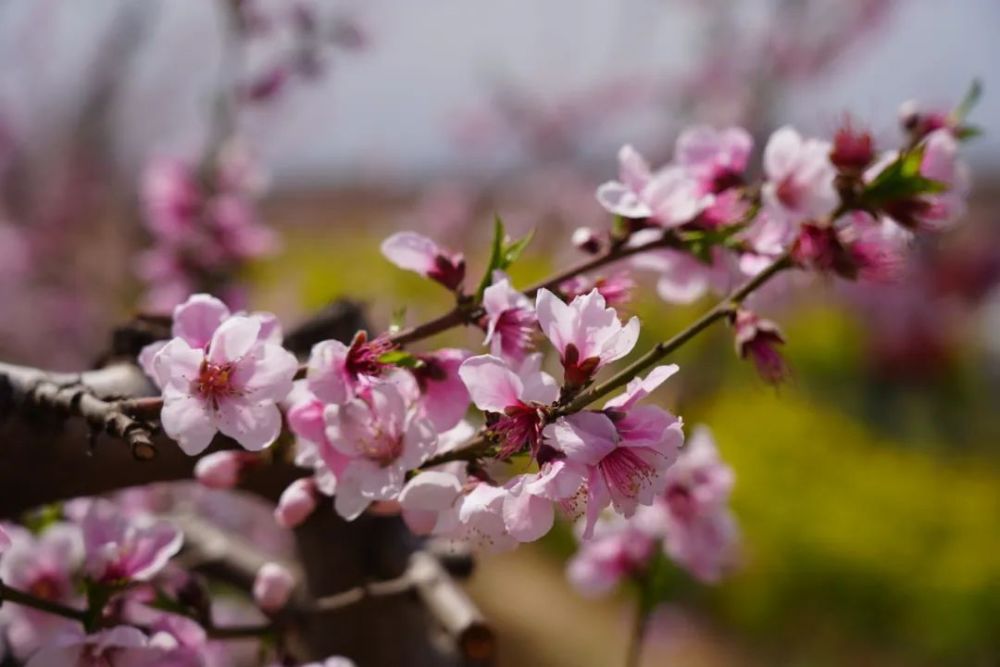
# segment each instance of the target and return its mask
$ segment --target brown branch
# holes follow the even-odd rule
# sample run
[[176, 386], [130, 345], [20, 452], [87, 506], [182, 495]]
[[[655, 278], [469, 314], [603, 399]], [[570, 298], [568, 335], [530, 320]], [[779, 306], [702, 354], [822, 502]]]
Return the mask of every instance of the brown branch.
[[[630, 246], [623, 244], [613, 245], [604, 253], [535, 284], [524, 291], [525, 296], [532, 299], [540, 289], [556, 289], [562, 282], [640, 253], [660, 248], [681, 247], [680, 242], [672, 232], [666, 230], [662, 237], [640, 245]], [[450, 311], [434, 319], [419, 325], [401, 330], [390, 336], [392, 342], [401, 346], [427, 338], [457, 326], [476, 323], [485, 313], [481, 306], [469, 303], [459, 303]]]
[[121, 369], [117, 367], [78, 375], [54, 373], [0, 362], [0, 414], [6, 414], [16, 407], [52, 412], [57, 416], [78, 416], [97, 432], [103, 432], [125, 441], [133, 457], [139, 460], [150, 460], [157, 454], [153, 442], [154, 426], [146, 421], [135, 418], [122, 410], [115, 401], [109, 401], [100, 397], [92, 383], [105, 380], [107, 375], [119, 373]]

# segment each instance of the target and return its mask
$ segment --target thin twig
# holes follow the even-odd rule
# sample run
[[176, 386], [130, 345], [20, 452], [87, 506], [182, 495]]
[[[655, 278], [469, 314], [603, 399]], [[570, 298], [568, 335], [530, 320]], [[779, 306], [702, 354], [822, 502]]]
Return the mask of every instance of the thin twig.
[[[631, 256], [655, 249], [677, 246], [679, 242], [671, 233], [665, 232], [663, 236], [643, 244], [632, 246], [623, 244], [613, 245], [604, 253], [533, 285], [522, 292], [531, 299], [540, 289], [554, 289], [565, 281]], [[401, 346], [427, 338], [457, 326], [476, 323], [484, 314], [482, 307], [474, 304], [458, 304], [450, 311], [434, 319], [417, 326], [402, 330], [389, 337], [392, 342]]]
[[69, 607], [8, 586], [0, 580], [0, 602], [10, 602], [83, 623], [87, 620], [87, 612]]

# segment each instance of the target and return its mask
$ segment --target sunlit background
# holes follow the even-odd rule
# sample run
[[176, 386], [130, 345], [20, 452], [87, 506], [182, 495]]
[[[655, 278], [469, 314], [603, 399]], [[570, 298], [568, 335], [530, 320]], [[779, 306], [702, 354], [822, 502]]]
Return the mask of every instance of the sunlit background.
[[[492, 214], [500, 214], [516, 232], [535, 228], [539, 236], [513, 275], [521, 285], [578, 256], [566, 241], [571, 229], [609, 223], [592, 196], [596, 185], [614, 175], [616, 148], [629, 141], [654, 158], [668, 158], [677, 130], [694, 122], [746, 124], [760, 144], [781, 123], [829, 137], [849, 113], [888, 147], [899, 139], [897, 108], [907, 98], [948, 110], [978, 77], [986, 90], [970, 121], [985, 133], [967, 148], [976, 183], [968, 218], [957, 230], [921, 248], [897, 285], [861, 288], [830, 282], [779, 285], [758, 297], [755, 305], [784, 326], [793, 378], [778, 390], [766, 386], [734, 355], [730, 334], [714, 330], [678, 356], [682, 371], [663, 399], [690, 423], [708, 423], [737, 475], [734, 503], [745, 545], [741, 570], [715, 588], [675, 575], [673, 601], [657, 613], [645, 664], [678, 667], [737, 665], [1000, 665], [1000, 160], [1000, 5], [993, 0], [703, 0], [472, 0], [336, 2], [312, 3], [343, 31], [311, 75], [284, 82], [282, 93], [259, 101], [238, 116], [239, 134], [272, 175], [262, 217], [283, 236], [280, 251], [248, 267], [249, 301], [291, 320], [341, 295], [364, 301], [380, 327], [405, 303], [407, 321], [418, 322], [449, 307], [445, 293], [383, 261], [377, 246], [390, 229], [416, 228], [465, 250], [473, 267], [481, 267]], [[140, 172], [147, 161], [161, 154], [196, 159], [213, 134], [213, 91], [228, 74], [223, 18], [213, 3], [200, 0], [11, 0], [0, 5], [0, 159], [4, 224], [25, 234], [0, 236], [0, 350], [6, 359], [75, 368], [96, 358], [111, 326], [140, 302], [132, 253], [150, 244], [136, 205]], [[483, 557], [469, 586], [500, 637], [502, 665], [603, 665], [621, 661], [629, 619], [628, 589], [607, 600], [582, 600], [565, 581], [562, 567], [574, 544], [568, 527], [511, 554]], [[643, 342], [663, 339], [707, 306], [669, 307], [646, 288], [631, 306], [644, 322]], [[263, 74], [290, 42], [278, 32], [246, 48], [244, 65]], [[474, 346], [471, 332], [451, 336]]]

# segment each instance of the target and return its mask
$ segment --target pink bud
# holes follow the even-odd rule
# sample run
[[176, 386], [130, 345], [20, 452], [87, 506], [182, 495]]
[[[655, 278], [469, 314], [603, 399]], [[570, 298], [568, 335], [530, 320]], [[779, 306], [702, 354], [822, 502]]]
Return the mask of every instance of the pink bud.
[[778, 384], [788, 376], [788, 367], [777, 347], [785, 342], [778, 326], [770, 321], [759, 317], [749, 310], [741, 309], [734, 314], [733, 321], [737, 353], [744, 359], [749, 357], [754, 363], [760, 376], [770, 384]]
[[848, 118], [836, 133], [830, 155], [830, 161], [837, 167], [842, 170], [854, 172], [859, 172], [869, 165], [874, 159], [875, 155], [873, 138], [869, 132], [854, 129]]
[[294, 528], [303, 522], [315, 509], [317, 504], [315, 481], [311, 478], [301, 478], [289, 485], [282, 494], [274, 513], [276, 522], [281, 526], [287, 528]]
[[195, 478], [204, 486], [215, 489], [230, 489], [238, 484], [244, 470], [258, 460], [255, 455], [237, 451], [222, 451], [207, 455], [199, 460], [196, 465], [194, 471]]
[[585, 227], [578, 227], [572, 234], [572, 242], [575, 247], [589, 254], [597, 254], [601, 249], [601, 240], [597, 233], [592, 229]]
[[260, 609], [268, 613], [274, 613], [280, 610], [287, 604], [295, 585], [294, 576], [284, 567], [271, 561], [263, 565], [258, 571], [253, 586], [253, 595], [255, 602]]

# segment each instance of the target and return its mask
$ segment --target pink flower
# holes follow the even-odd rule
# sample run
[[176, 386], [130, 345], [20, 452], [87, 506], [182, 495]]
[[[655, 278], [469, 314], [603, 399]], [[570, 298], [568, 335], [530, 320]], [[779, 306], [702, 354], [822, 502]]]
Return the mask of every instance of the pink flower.
[[815, 139], [803, 139], [794, 129], [786, 126], [776, 131], [769, 140], [764, 153], [764, 167], [767, 178], [763, 191], [764, 203], [773, 216], [785, 218], [794, 223], [824, 216], [835, 208], [839, 200], [834, 184], [836, 171], [829, 159], [830, 145], [826, 142]]
[[253, 585], [253, 597], [255, 602], [260, 609], [270, 614], [278, 612], [287, 604], [295, 585], [294, 577], [286, 568], [276, 563], [269, 562], [260, 567], [256, 575]]
[[586, 471], [584, 467], [575, 462], [559, 458], [552, 458], [541, 463], [538, 472], [515, 476], [505, 486], [508, 492], [504, 498], [502, 508], [504, 524], [508, 534], [519, 542], [530, 542], [539, 539], [551, 530], [554, 520], [556, 503], [563, 505], [572, 512], [575, 508], [574, 500], [580, 490]]
[[545, 443], [565, 455], [567, 461], [585, 466], [586, 504], [586, 523], [584, 538], [590, 537], [601, 510], [611, 504], [621, 515], [631, 516], [639, 505], [650, 505], [665, 486], [664, 473], [676, 458], [683, 436], [680, 420], [659, 407], [634, 405], [678, 370], [676, 366], [656, 367], [645, 379], [634, 378], [629, 384], [625, 393], [607, 402], [602, 412], [586, 411], [560, 418], [544, 428]]
[[577, 297], [582, 296], [595, 289], [601, 294], [609, 307], [616, 307], [625, 305], [631, 300], [633, 291], [636, 285], [628, 271], [618, 271], [608, 276], [591, 279], [581, 275], [564, 281], [558, 285], [558, 291], [565, 301], [571, 301]]
[[278, 524], [285, 528], [293, 528], [301, 524], [315, 510], [317, 503], [317, 493], [316, 484], [312, 478], [301, 478], [291, 483], [280, 496], [274, 515]]
[[384, 374], [389, 367], [380, 360], [383, 354], [392, 350], [394, 346], [386, 337], [380, 337], [369, 342], [365, 332], [359, 331], [349, 346], [337, 340], [327, 340], [316, 344], [311, 351], [307, 372], [308, 388], [321, 400], [327, 403], [341, 404], [352, 396], [359, 388], [371, 383]]
[[[83, 561], [84, 549], [79, 526], [66, 523], [56, 523], [37, 536], [20, 529], [11, 529], [11, 544], [0, 560], [0, 579], [7, 585], [40, 598], [72, 607], [82, 608], [83, 600], [77, 589], [75, 576]], [[8, 601], [3, 606], [0, 613], [11, 650], [16, 656], [23, 658], [39, 647], [50, 643], [56, 635], [77, 625], [74, 621], [19, 605]]]
[[564, 370], [566, 383], [570, 385], [580, 385], [588, 382], [601, 367], [628, 354], [637, 342], [639, 331], [639, 319], [632, 317], [627, 324], [622, 325], [615, 310], [607, 307], [604, 298], [596, 288], [586, 295], [577, 297], [568, 305], [547, 289], [538, 291], [536, 306], [540, 327], [553, 345], [559, 352]]
[[[207, 348], [215, 332], [223, 322], [231, 317], [231, 312], [224, 302], [209, 294], [193, 294], [173, 309], [171, 333], [173, 338], [181, 338], [192, 348]], [[255, 312], [248, 315], [260, 323], [259, 340], [281, 344], [282, 336], [280, 324], [274, 314], [262, 312]], [[147, 345], [140, 353], [138, 360], [141, 367], [161, 389], [165, 381], [156, 376], [156, 367], [154, 362], [156, 355], [169, 341], [164, 340]]]
[[493, 356], [506, 357], [517, 362], [523, 360], [527, 351], [533, 347], [536, 318], [531, 302], [524, 294], [512, 288], [509, 278], [498, 271], [494, 276], [494, 282], [483, 292], [483, 307], [485, 311], [486, 337], [483, 345], [489, 345]]
[[909, 233], [886, 220], [877, 221], [865, 212], [853, 212], [836, 221], [832, 226], [808, 223], [802, 225], [792, 247], [791, 257], [800, 265], [818, 271], [833, 273], [850, 280], [859, 279], [887, 282], [895, 278], [901, 268], [902, 262], [901, 254]]
[[101, 499], [94, 499], [80, 522], [86, 555], [86, 569], [89, 576], [100, 582], [146, 581], [156, 575], [179, 550], [183, 541], [183, 534], [167, 521], [155, 520], [145, 515], [126, 517], [111, 502]]
[[178, 661], [169, 656], [169, 648], [150, 641], [141, 630], [129, 626], [118, 626], [86, 636], [80, 636], [80, 632], [68, 633], [35, 653], [25, 667], [124, 667], [168, 665], [175, 667], [193, 667], [199, 663], [192, 658], [182, 661]]
[[650, 530], [642, 510], [652, 510], [655, 515], [657, 509], [642, 507], [631, 520], [615, 515], [608, 518], [602, 517], [596, 525], [592, 539], [581, 541], [577, 552], [567, 565], [567, 576], [570, 582], [579, 593], [587, 597], [597, 597], [608, 593], [624, 579], [642, 573], [648, 565], [658, 546], [662, 537], [657, 530]]
[[165, 431], [190, 456], [205, 450], [218, 430], [233, 438], [248, 450], [257, 451], [272, 444], [281, 430], [281, 415], [276, 403], [284, 398], [291, 390], [298, 363], [294, 356], [279, 345], [259, 340], [261, 322], [253, 318], [238, 316], [226, 320], [213, 334], [207, 350], [192, 348], [183, 338], [174, 338], [154, 359], [156, 374], [164, 383], [161, 419]]
[[734, 480], [732, 470], [720, 459], [710, 432], [704, 426], [696, 429], [676, 462], [666, 473], [667, 482], [663, 497], [667, 512], [666, 554], [698, 578], [707, 581], [716, 581], [726, 569], [735, 563], [738, 534], [735, 522], [727, 506]]
[[234, 487], [239, 483], [243, 473], [246, 469], [258, 462], [258, 457], [251, 453], [227, 450], [210, 454], [199, 459], [195, 466], [194, 475], [198, 482], [207, 487], [215, 489], [229, 489]]
[[917, 213], [918, 221], [932, 229], [941, 229], [946, 227], [964, 214], [968, 195], [971, 187], [971, 176], [967, 165], [958, 159], [959, 144], [952, 133], [946, 129], [932, 131], [925, 139], [925, 150], [920, 170], [922, 176], [945, 184], [948, 189], [943, 192], [924, 197], [927, 206]]
[[659, 275], [656, 287], [658, 295], [667, 303], [685, 304], [692, 303], [708, 293], [724, 293], [732, 283], [732, 274], [727, 265], [728, 257], [723, 250], [716, 248], [712, 252], [713, 262], [706, 264], [690, 253], [671, 249], [654, 250], [642, 253], [631, 261], [636, 268], [654, 271]]
[[314, 470], [314, 476], [317, 491], [329, 496], [335, 495], [337, 478], [347, 466], [350, 458], [335, 448], [326, 436], [326, 424], [324, 418], [324, 412], [326, 405], [307, 389], [305, 381], [299, 381], [287, 402], [286, 416], [290, 428], [298, 437], [296, 445], [296, 465]]
[[771, 384], [778, 384], [789, 375], [788, 367], [778, 349], [785, 341], [777, 325], [770, 321], [759, 317], [747, 309], [738, 309], [733, 318], [733, 323], [737, 353], [742, 359], [750, 358], [754, 363], [761, 378]]
[[381, 249], [384, 256], [401, 268], [412, 271], [436, 281], [452, 291], [460, 288], [465, 276], [465, 260], [461, 254], [445, 252], [433, 240], [414, 232], [400, 232], [391, 236], [382, 243]]
[[716, 194], [743, 183], [743, 177], [753, 145], [752, 136], [745, 130], [738, 127], [731, 127], [720, 130], [707, 126], [697, 126], [688, 129], [681, 133], [676, 142], [675, 155], [677, 163], [688, 170], [696, 179], [703, 193]]
[[12, 544], [11, 538], [1, 525], [0, 527], [0, 556], [9, 549]]
[[422, 414], [428, 418], [438, 432], [446, 431], [454, 427], [465, 415], [470, 404], [470, 399], [467, 389], [458, 374], [459, 367], [470, 356], [469, 352], [459, 349], [442, 349], [430, 354], [418, 355], [421, 364], [412, 370], [420, 390], [421, 395], [419, 403]]
[[349, 458], [337, 481], [335, 507], [342, 516], [350, 520], [356, 517], [373, 501], [394, 499], [404, 487], [406, 472], [416, 468], [433, 452], [437, 441], [436, 432], [428, 419], [421, 417], [396, 385], [387, 381], [380, 381], [368, 387], [357, 396], [340, 405], [330, 405], [325, 408], [326, 435], [333, 447]]
[[606, 182], [598, 188], [596, 195], [599, 202], [610, 213], [628, 218], [648, 218], [653, 212], [645, 200], [644, 192], [652, 178], [650, 167], [643, 157], [630, 145], [625, 145], [618, 152], [619, 168], [619, 180]]
[[533, 453], [537, 448], [543, 421], [543, 409], [558, 399], [559, 389], [553, 378], [540, 370], [541, 355], [529, 356], [516, 372], [503, 360], [491, 355], [483, 355], [472, 357], [464, 362], [459, 369], [459, 375], [466, 386], [474, 404], [482, 411], [493, 414], [487, 418], [490, 430], [501, 439], [499, 458], [506, 458], [527, 446]]

